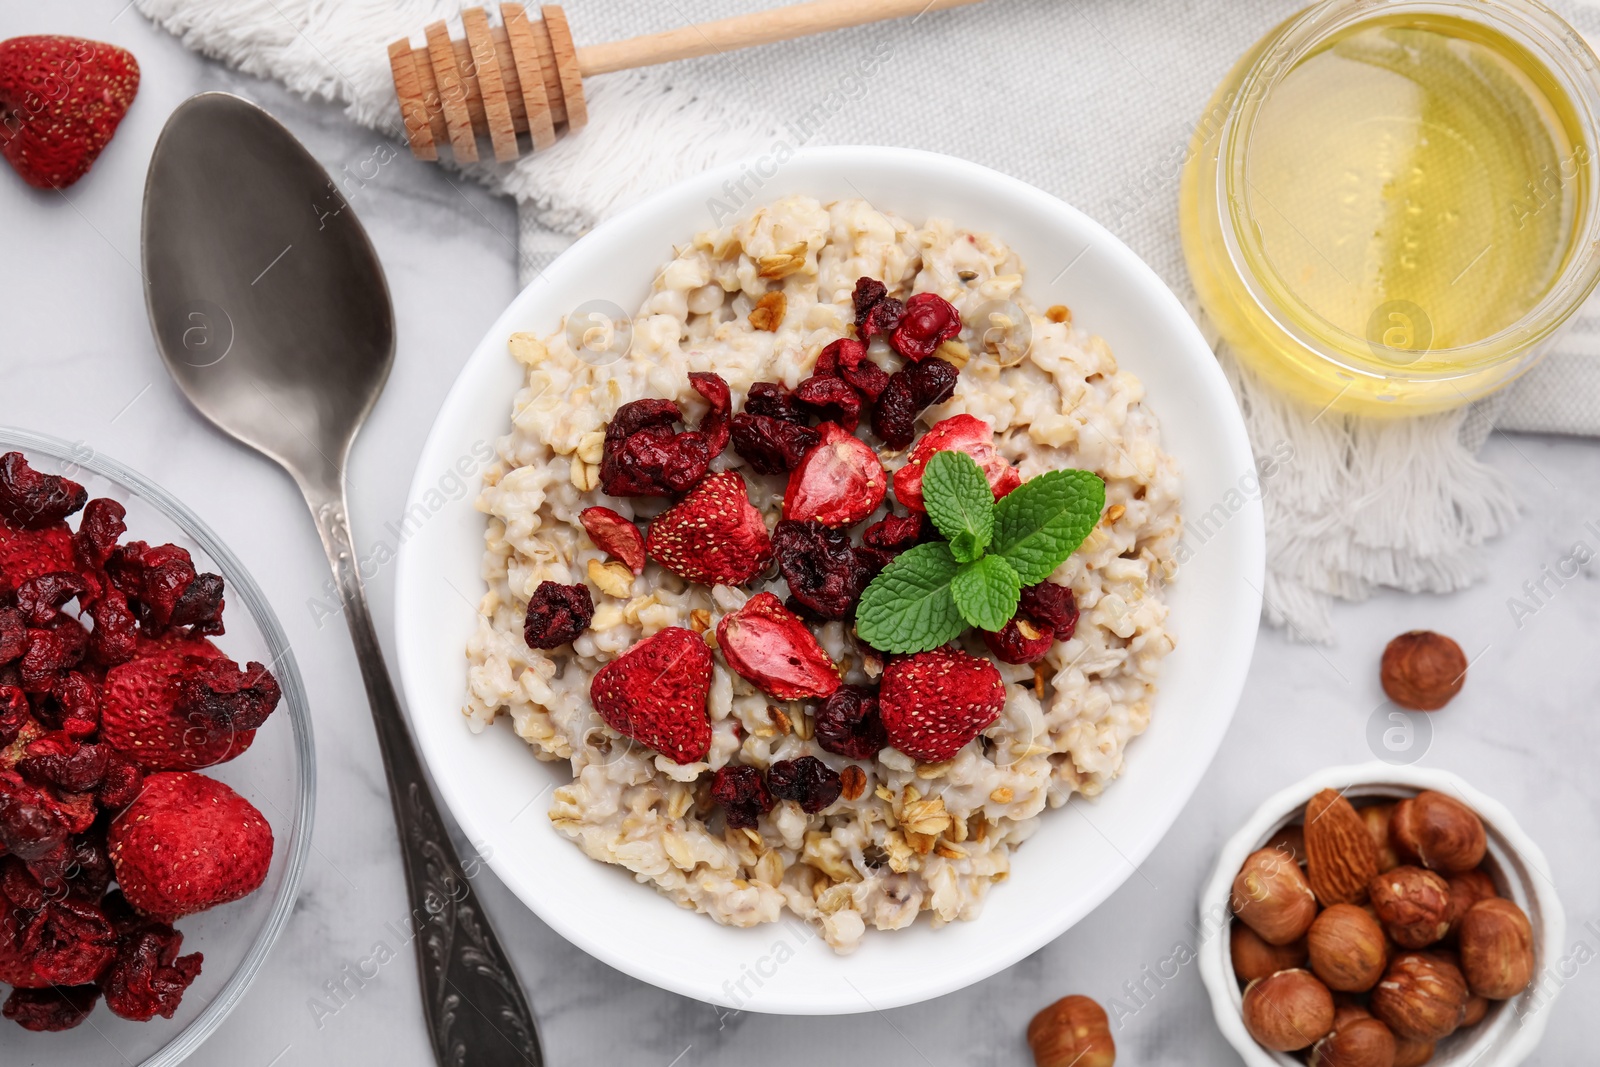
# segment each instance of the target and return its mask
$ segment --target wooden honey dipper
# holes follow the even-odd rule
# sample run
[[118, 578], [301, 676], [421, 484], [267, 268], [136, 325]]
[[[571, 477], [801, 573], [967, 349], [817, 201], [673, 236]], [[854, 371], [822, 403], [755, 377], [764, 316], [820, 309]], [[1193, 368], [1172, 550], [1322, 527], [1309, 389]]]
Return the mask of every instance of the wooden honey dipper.
[[426, 48], [414, 50], [409, 39], [396, 40], [387, 50], [410, 146], [418, 159], [437, 160], [439, 145], [449, 143], [457, 162], [478, 161], [478, 137], [490, 138], [496, 161], [514, 160], [523, 152], [517, 135], [527, 133], [535, 150], [554, 144], [558, 125], [575, 131], [588, 121], [582, 83], [584, 77], [775, 42], [831, 30], [970, 4], [978, 0], [811, 0], [786, 7], [584, 48], [576, 47], [562, 7], [543, 5], [540, 19], [530, 19], [522, 3], [500, 3], [500, 25], [490, 26], [487, 8], [466, 8], [460, 13], [466, 39], [451, 39], [445, 21], [436, 21], [425, 29]]

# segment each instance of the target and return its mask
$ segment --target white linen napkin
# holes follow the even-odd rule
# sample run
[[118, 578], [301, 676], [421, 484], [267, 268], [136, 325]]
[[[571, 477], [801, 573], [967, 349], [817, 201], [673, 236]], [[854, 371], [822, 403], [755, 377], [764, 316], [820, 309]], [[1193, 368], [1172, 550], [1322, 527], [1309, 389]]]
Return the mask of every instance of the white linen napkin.
[[[1194, 125], [1215, 85], [1251, 43], [1301, 6], [1296, 0], [1141, 0], [991, 0], [979, 5], [645, 70], [595, 77], [586, 83], [591, 125], [552, 148], [509, 165], [474, 164], [466, 172], [520, 202], [522, 277], [530, 279], [578, 234], [646, 193], [713, 165], [800, 144], [871, 143], [929, 148], [976, 160], [1052, 192], [1105, 223], [1194, 305], [1176, 234], [1177, 175]], [[1579, 315], [1554, 354], [1514, 387], [1464, 411], [1390, 422], [1318, 414], [1270, 392], [1221, 351], [1259, 457], [1290, 455], [1261, 481], [1268, 522], [1267, 618], [1306, 640], [1330, 640], [1330, 598], [1363, 599], [1379, 586], [1439, 593], [1461, 588], [1480, 576], [1476, 547], [1505, 530], [1517, 514], [1512, 486], [1474, 456], [1490, 431], [1504, 430], [1600, 435], [1600, 309], [1597, 303]], [[461, 0], [135, 0], [140, 10], [193, 48], [312, 96], [343, 102], [351, 119], [401, 137], [385, 46], [459, 12]], [[566, 10], [579, 44], [615, 39], [777, 5], [782, 0], [676, 0], [647, 6], [633, 0], [571, 0]], [[1600, 10], [1586, 0], [1557, 5], [1582, 29], [1600, 32]]]

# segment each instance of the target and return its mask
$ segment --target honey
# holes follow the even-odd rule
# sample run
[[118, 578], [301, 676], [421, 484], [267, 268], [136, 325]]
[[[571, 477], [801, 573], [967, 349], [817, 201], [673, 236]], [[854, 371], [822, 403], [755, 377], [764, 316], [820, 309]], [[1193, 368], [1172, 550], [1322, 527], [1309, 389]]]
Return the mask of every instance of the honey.
[[1316, 405], [1366, 413], [1413, 413], [1457, 406], [1499, 387], [1530, 366], [1597, 281], [1596, 57], [1553, 15], [1530, 2], [1381, 3], [1329, 0], [1284, 23], [1247, 55], [1219, 89], [1197, 134], [1182, 180], [1181, 230], [1197, 293], [1232, 349], [1269, 380]]

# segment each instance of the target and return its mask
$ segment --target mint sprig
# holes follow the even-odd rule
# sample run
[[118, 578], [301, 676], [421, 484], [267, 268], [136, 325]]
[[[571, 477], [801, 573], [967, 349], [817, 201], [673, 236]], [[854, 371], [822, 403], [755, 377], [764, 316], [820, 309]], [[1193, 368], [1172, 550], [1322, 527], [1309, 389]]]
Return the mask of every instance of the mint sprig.
[[857, 611], [857, 632], [870, 646], [890, 653], [913, 653], [934, 649], [955, 639], [969, 626], [993, 632], [1002, 629], [1015, 614], [1022, 587], [1040, 583], [1077, 549], [1099, 520], [1105, 503], [1105, 483], [1093, 473], [1077, 470], [1053, 471], [1029, 480], [996, 504], [986, 476], [973, 458], [962, 452], [942, 451], [930, 458], [924, 470], [923, 497], [927, 514], [946, 541], [918, 545], [895, 558], [864, 590]]

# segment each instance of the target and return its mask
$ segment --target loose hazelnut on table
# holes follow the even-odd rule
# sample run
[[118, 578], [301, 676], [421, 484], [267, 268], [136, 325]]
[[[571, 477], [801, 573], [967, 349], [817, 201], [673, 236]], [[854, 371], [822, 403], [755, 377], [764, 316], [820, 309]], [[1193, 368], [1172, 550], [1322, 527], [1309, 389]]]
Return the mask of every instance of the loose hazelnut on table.
[[1100, 1005], [1088, 997], [1073, 995], [1061, 999], [1043, 1009], [1034, 1016], [1027, 1029], [1027, 1039], [1037, 1067], [1113, 1067], [1115, 1060], [1115, 1045], [1110, 1033], [1107, 1015]]
[[1412, 631], [1394, 638], [1385, 649], [1381, 661], [1380, 678], [1384, 691], [1395, 704], [1411, 710], [1432, 711], [1441, 708], [1460, 691], [1464, 683], [1468, 662], [1459, 645], [1451, 638], [1429, 631]]
[[1472, 993], [1488, 999], [1501, 1000], [1513, 997], [1527, 987], [1533, 975], [1534, 965], [1531, 924], [1522, 909], [1512, 901], [1500, 897], [1474, 903], [1460, 922], [1459, 941], [1462, 969]]
[[1424, 867], [1451, 873], [1471, 870], [1481, 863], [1486, 852], [1486, 834], [1480, 818], [1467, 806], [1454, 798], [1435, 791], [1424, 791], [1414, 798], [1408, 811], [1406, 835]]
[[1242, 1008], [1244, 1025], [1255, 1040], [1268, 1049], [1285, 1052], [1307, 1048], [1333, 1029], [1335, 1009], [1331, 992], [1307, 970], [1282, 971], [1251, 983], [1244, 992]]
[[1236, 977], [1244, 983], [1269, 976], [1279, 971], [1300, 968], [1306, 963], [1308, 954], [1306, 942], [1303, 938], [1284, 945], [1273, 945], [1265, 941], [1243, 922], [1235, 921], [1230, 928], [1230, 957]]
[[1384, 933], [1377, 920], [1360, 907], [1349, 904], [1336, 904], [1323, 911], [1312, 924], [1306, 938], [1311, 970], [1332, 990], [1344, 992], [1364, 992], [1372, 988], [1383, 974], [1387, 958], [1387, 945]]
[[1439, 941], [1449, 929], [1450, 901], [1448, 885], [1437, 873], [1412, 866], [1403, 866], [1373, 877], [1369, 887], [1371, 901], [1388, 935], [1402, 948], [1419, 949]]
[[1480, 901], [1495, 898], [1498, 894], [1491, 878], [1481, 868], [1449, 875], [1446, 877], [1451, 902], [1450, 927], [1446, 938], [1454, 938], [1458, 934], [1460, 922], [1470, 908]]
[[1231, 904], [1236, 915], [1265, 941], [1275, 945], [1287, 944], [1303, 936], [1316, 915], [1317, 905], [1310, 886], [1298, 865], [1282, 853], [1263, 848], [1249, 856], [1233, 882]]
[[1392, 1067], [1395, 1055], [1396, 1039], [1385, 1024], [1363, 1012], [1363, 1016], [1340, 1021], [1336, 1015], [1334, 1030], [1318, 1041], [1312, 1048], [1308, 1062], [1311, 1067]]
[[1465, 1013], [1469, 992], [1462, 972], [1440, 953], [1407, 952], [1397, 956], [1372, 992], [1369, 1008], [1376, 1018], [1388, 1025], [1397, 1037], [1422, 1042], [1434, 1042], [1457, 1030]]

